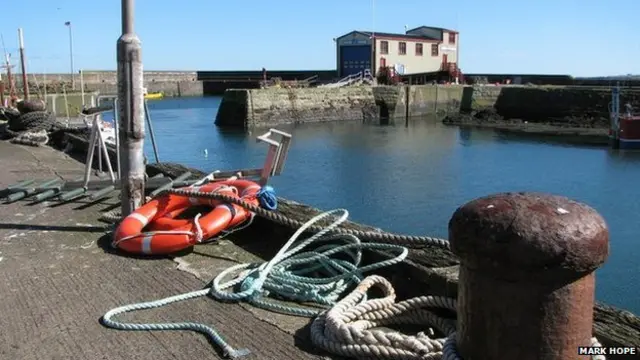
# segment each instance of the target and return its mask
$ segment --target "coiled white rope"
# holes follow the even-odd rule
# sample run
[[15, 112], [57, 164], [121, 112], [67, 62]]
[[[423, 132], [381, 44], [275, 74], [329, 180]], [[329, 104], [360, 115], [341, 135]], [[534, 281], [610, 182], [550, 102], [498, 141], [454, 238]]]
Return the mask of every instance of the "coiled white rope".
[[[458, 353], [456, 345], [456, 320], [436, 315], [432, 310], [448, 310], [455, 314], [457, 304], [456, 299], [436, 296], [422, 296], [395, 303], [395, 290], [384, 277], [373, 275], [364, 279], [353, 291], [329, 310], [324, 312], [314, 319], [311, 326], [311, 339], [314, 345], [331, 353], [361, 359], [396, 360], [464, 360]], [[414, 336], [378, 329], [384, 326], [402, 324], [423, 325], [429, 327], [433, 326], [443, 337], [435, 338], [433, 328], [427, 328], [428, 334], [421, 332]], [[364, 300], [368, 290], [374, 287], [380, 288], [384, 294], [382, 298]], [[594, 336], [591, 340], [591, 347], [603, 347]], [[594, 355], [592, 360], [606, 360], [605, 355]]]
[[[311, 325], [311, 339], [314, 345], [335, 354], [363, 359], [434, 359], [461, 360], [457, 353], [454, 342], [446, 340], [455, 336], [455, 320], [441, 317], [432, 312], [433, 309], [445, 309], [455, 313], [456, 309], [456, 299], [434, 296], [422, 296], [395, 303], [395, 292], [391, 284], [383, 277], [373, 275], [364, 279], [353, 292], [340, 301], [331, 309], [318, 316]], [[432, 326], [446, 337], [433, 339], [433, 329], [428, 329], [429, 335], [422, 332], [414, 336], [375, 329], [386, 325], [412, 324]], [[371, 287], [381, 288], [384, 297], [362, 301]]]

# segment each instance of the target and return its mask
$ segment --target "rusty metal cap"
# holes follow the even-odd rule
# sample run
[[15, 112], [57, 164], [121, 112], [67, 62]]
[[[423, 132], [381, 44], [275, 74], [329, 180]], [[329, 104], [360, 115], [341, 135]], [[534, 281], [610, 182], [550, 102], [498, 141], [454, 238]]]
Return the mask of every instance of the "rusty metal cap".
[[489, 271], [504, 277], [520, 277], [535, 274], [542, 276], [547, 273], [557, 276], [564, 275], [572, 277], [591, 272], [605, 262], [609, 252], [609, 238], [607, 226], [604, 220], [593, 208], [564, 197], [538, 193], [501, 193], [474, 200], [457, 209], [449, 223], [449, 235], [452, 251], [459, 256], [463, 265], [481, 271]]

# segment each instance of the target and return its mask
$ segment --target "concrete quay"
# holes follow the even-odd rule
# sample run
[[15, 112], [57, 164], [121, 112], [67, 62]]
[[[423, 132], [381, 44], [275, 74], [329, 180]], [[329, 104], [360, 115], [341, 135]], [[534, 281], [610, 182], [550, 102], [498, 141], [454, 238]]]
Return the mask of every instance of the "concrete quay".
[[[114, 254], [104, 225], [97, 221], [99, 212], [117, 207], [114, 199], [93, 204], [78, 201], [57, 206], [49, 203], [31, 205], [21, 202], [0, 206], [0, 314], [0, 358], [25, 360], [108, 359], [112, 360], [147, 359], [222, 359], [203, 335], [190, 332], [123, 332], [103, 327], [99, 322], [100, 317], [109, 309], [129, 303], [157, 299], [202, 288], [212, 274], [240, 261], [255, 257], [229, 241], [212, 246], [203, 246], [186, 257], [141, 259]], [[309, 346], [286, 330], [304, 327], [299, 318], [279, 317], [276, 326], [262, 316], [236, 304], [224, 304], [208, 298], [200, 298], [153, 311], [122, 316], [123, 319], [146, 322], [190, 320], [210, 324], [220, 330], [231, 345], [238, 348], [249, 347], [254, 354], [246, 359], [323, 359], [330, 358], [307, 352]], [[47, 147], [37, 148], [18, 146], [0, 140], [0, 158], [5, 169], [0, 175], [0, 189], [28, 178], [48, 179], [58, 177], [74, 180], [82, 176], [83, 165], [64, 154]]]
[[[220, 359], [219, 355], [201, 335], [188, 332], [122, 332], [102, 327], [98, 320], [108, 309], [135, 302], [152, 300], [201, 288], [222, 270], [233, 264], [272, 258], [294, 230], [258, 217], [250, 228], [212, 245], [197, 246], [193, 251], [173, 257], [137, 258], [114, 252], [110, 247], [106, 228], [96, 221], [100, 212], [117, 207], [116, 198], [91, 204], [81, 200], [66, 204], [48, 203], [32, 205], [22, 202], [0, 206], [0, 269], [4, 275], [0, 282], [0, 294], [6, 294], [0, 304], [0, 310], [5, 316], [0, 319], [0, 325], [4, 330], [0, 336], [0, 358], [31, 359], [153, 359], [158, 358], [193, 359]], [[190, 320], [214, 325], [232, 346], [239, 348], [247, 347], [254, 353], [246, 359], [341, 359], [310, 347], [308, 320], [272, 313], [243, 304], [220, 303], [207, 297], [145, 312], [125, 315], [120, 319], [146, 322]], [[400, 299], [428, 294], [455, 297], [465, 280], [457, 274], [464, 265], [450, 250], [429, 246], [412, 247], [405, 262], [376, 272], [392, 281]], [[76, 179], [82, 172], [82, 165], [66, 155], [47, 147], [33, 148], [0, 142], [0, 157], [8, 170], [0, 175], [0, 188], [28, 178], [46, 179], [53, 177]], [[635, 315], [600, 303], [593, 307], [593, 333], [604, 346], [640, 346], [640, 319]], [[286, 216], [303, 220], [318, 214], [319, 210], [280, 198], [279, 212]], [[389, 254], [379, 251], [365, 253], [366, 263], [387, 259]], [[348, 221], [344, 228], [367, 231], [380, 230]], [[194, 171], [196, 177], [203, 173]]]

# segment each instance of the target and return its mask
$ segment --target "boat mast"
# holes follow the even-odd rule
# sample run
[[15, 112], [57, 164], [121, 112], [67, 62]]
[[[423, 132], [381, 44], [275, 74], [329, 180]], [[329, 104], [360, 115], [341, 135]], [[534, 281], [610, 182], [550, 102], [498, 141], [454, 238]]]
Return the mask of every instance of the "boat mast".
[[1, 66], [0, 67], [2, 67], [6, 69], [7, 74], [7, 78], [9, 89], [9, 95], [11, 100], [15, 94], [14, 92], [13, 81], [11, 72], [10, 55], [7, 51], [6, 46], [4, 41], [4, 37], [0, 33], [0, 40], [2, 44], [3, 48], [5, 61], [5, 65]]
[[5, 53], [5, 66], [7, 73], [7, 79], [9, 86], [9, 95], [11, 99], [15, 96], [15, 92], [13, 79], [11, 69], [13, 66], [10, 62], [10, 55], [7, 53]]
[[29, 100], [29, 91], [28, 78], [26, 68], [26, 64], [24, 50], [24, 44], [23, 33], [22, 28], [18, 28], [19, 48], [22, 75], [23, 87], [23, 100]]

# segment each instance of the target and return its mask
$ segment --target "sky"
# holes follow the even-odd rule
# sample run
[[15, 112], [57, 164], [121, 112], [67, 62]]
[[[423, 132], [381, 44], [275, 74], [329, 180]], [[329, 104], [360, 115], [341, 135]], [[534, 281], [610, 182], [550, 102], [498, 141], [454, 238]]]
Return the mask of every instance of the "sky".
[[[410, 28], [426, 25], [455, 29], [460, 32], [460, 67], [464, 73], [565, 74], [576, 76], [596, 76], [640, 74], [640, 0], [393, 0], [298, 0], [137, 0], [135, 7], [135, 31], [142, 42], [143, 62], [145, 70], [258, 70], [263, 67], [273, 70], [336, 69], [336, 51], [333, 39], [354, 30], [403, 33], [405, 25]], [[18, 27], [23, 28], [28, 72], [68, 73], [70, 69], [70, 52], [69, 29], [64, 22], [71, 21], [74, 70], [114, 70], [116, 66], [116, 43], [121, 33], [120, 0], [23, 0], [19, 2], [8, 2], [2, 7], [12, 16], [3, 16], [0, 26], [6, 48], [18, 64]]]

